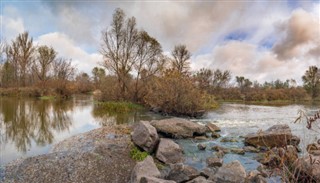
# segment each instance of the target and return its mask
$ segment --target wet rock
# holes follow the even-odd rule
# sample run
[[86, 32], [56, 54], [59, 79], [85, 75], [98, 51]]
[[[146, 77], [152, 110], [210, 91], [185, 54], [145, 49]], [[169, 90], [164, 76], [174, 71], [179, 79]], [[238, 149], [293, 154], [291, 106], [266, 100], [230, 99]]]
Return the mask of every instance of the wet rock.
[[208, 167], [204, 168], [202, 171], [201, 169], [200, 175], [206, 178], [209, 178], [211, 176], [215, 176], [213, 175], [217, 172], [218, 168], [219, 167], [209, 167], [211, 168]]
[[210, 167], [221, 167], [223, 163], [223, 159], [216, 157], [210, 157], [206, 159], [207, 166]]
[[292, 135], [292, 136], [288, 141], [288, 145], [298, 146], [300, 142], [300, 138], [298, 136]]
[[213, 180], [214, 182], [225, 183], [244, 183], [246, 178], [246, 172], [244, 168], [238, 160], [231, 162], [232, 163], [225, 164], [221, 167], [219, 168], [217, 172], [213, 177], [209, 177], [209, 180]]
[[208, 180], [204, 177], [202, 176], [200, 176], [192, 180], [187, 182], [188, 183], [215, 183], [213, 181], [209, 180]]
[[251, 171], [248, 174], [247, 181], [245, 182], [252, 183], [267, 183], [267, 180], [263, 177], [259, 171], [255, 170]]
[[213, 133], [222, 131], [221, 130], [218, 126], [213, 123], [210, 122], [206, 124], [206, 127]]
[[194, 136], [198, 136], [205, 135], [207, 128], [204, 126], [184, 119], [178, 118], [169, 118], [171, 119], [155, 120], [151, 121], [151, 125], [155, 127], [157, 131], [170, 137], [177, 138], [190, 138]]
[[168, 176], [167, 177], [168, 180], [172, 180], [177, 182], [178, 183], [185, 182], [193, 179], [200, 175], [200, 173], [194, 168], [190, 166], [182, 164], [174, 164], [172, 167], [171, 171], [170, 171]]
[[236, 154], [244, 155], [245, 153], [245, 151], [243, 149], [239, 148], [230, 148], [230, 152]]
[[197, 136], [193, 139], [198, 140], [207, 140], [207, 137], [205, 136]]
[[230, 153], [230, 150], [227, 148], [220, 146], [214, 146], [213, 145], [212, 150], [217, 151], [221, 151], [226, 154], [226, 153]]
[[150, 156], [149, 155], [146, 159], [141, 162], [138, 162], [134, 168], [133, 169], [131, 175], [130, 183], [140, 183], [140, 179], [143, 177], [149, 176], [150, 177], [160, 177], [161, 175], [160, 171], [159, 171], [154, 162], [153, 158]]
[[269, 148], [276, 147], [281, 147], [294, 143], [297, 145], [298, 141], [296, 136], [292, 136], [291, 130], [289, 126], [287, 125], [274, 125], [265, 131], [261, 131], [255, 134], [249, 134], [245, 136], [245, 142], [247, 145], [251, 145], [257, 147], [262, 146], [271, 147]]
[[296, 173], [295, 177], [297, 178], [297, 182], [320, 182], [320, 156], [309, 155], [298, 159], [293, 165], [293, 167], [297, 170]]
[[238, 139], [237, 139], [233, 137], [225, 137], [223, 138], [222, 138], [220, 142], [238, 142]]
[[243, 150], [246, 152], [249, 152], [256, 153], [260, 152], [260, 150], [252, 146], [245, 146], [244, 148], [243, 146]]
[[133, 143], [141, 148], [146, 151], [150, 153], [152, 153], [157, 145], [159, 141], [159, 137], [158, 136], [157, 131], [149, 122], [145, 121], [140, 121], [133, 131], [132, 138]]
[[199, 143], [197, 146], [199, 150], [205, 150], [207, 146], [206, 144]]
[[215, 152], [215, 156], [219, 158], [223, 158], [225, 154], [223, 151], [219, 150], [220, 151]]
[[220, 138], [221, 136], [221, 135], [215, 132], [212, 132], [211, 137], [214, 138]]
[[147, 176], [149, 177], [143, 177], [141, 178], [139, 183], [176, 183], [175, 181], [160, 179], [155, 177], [151, 177]]
[[306, 151], [310, 154], [318, 156], [320, 155], [320, 145], [315, 143], [311, 144], [309, 144], [306, 149], [308, 150]]
[[[129, 153], [131, 149], [129, 145], [131, 143], [131, 139], [129, 135], [124, 135], [123, 132], [126, 128], [104, 127], [86, 133], [77, 135], [67, 139], [57, 144], [50, 153], [42, 155], [19, 160], [11, 163], [6, 166], [5, 182], [23, 183], [30, 182], [112, 182], [128, 182], [130, 179], [131, 171], [135, 165], [135, 161], [130, 158]], [[105, 137], [108, 134], [116, 134], [117, 138], [110, 139]]]
[[173, 140], [165, 138], [161, 138], [159, 143], [158, 148], [156, 152], [156, 158], [162, 162], [166, 164], [173, 164], [183, 162], [183, 151], [178, 144], [176, 144]]

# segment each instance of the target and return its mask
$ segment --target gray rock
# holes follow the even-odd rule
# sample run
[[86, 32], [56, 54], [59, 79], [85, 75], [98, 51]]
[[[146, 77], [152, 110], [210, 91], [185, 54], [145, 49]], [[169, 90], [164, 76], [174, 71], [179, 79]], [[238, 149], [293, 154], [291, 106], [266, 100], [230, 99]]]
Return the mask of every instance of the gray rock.
[[215, 156], [219, 158], [223, 158], [225, 154], [222, 150], [217, 150], [219, 151], [215, 152]]
[[245, 142], [247, 145], [251, 145], [256, 147], [263, 146], [272, 148], [273, 147], [281, 147], [292, 144], [293, 142], [296, 146], [301, 141], [297, 139], [298, 137], [292, 135], [290, 127], [287, 125], [274, 125], [265, 131], [261, 131], [255, 134], [249, 134], [245, 136]]
[[162, 162], [166, 164], [173, 164], [183, 162], [183, 151], [178, 144], [176, 144], [173, 140], [165, 138], [161, 138], [159, 143], [158, 148], [156, 152], [156, 158]]
[[202, 176], [200, 176], [192, 180], [187, 182], [188, 183], [215, 183], [213, 181], [209, 180], [208, 180], [204, 177]]
[[207, 166], [210, 167], [221, 167], [223, 163], [223, 159], [216, 157], [210, 157], [206, 159]]
[[252, 146], [247, 146], [243, 147], [243, 150], [246, 152], [259, 153], [260, 151], [260, 150]]
[[220, 132], [221, 130], [218, 126], [213, 123], [210, 122], [206, 124], [206, 126], [212, 133], [216, 132]]
[[199, 143], [197, 146], [199, 150], [205, 150], [207, 146], [206, 144]]
[[209, 178], [211, 175], [211, 177], [214, 176], [215, 172], [216, 173], [218, 169], [218, 167], [209, 167], [211, 168], [207, 167], [205, 168], [202, 170], [201, 169], [200, 175], [206, 178]]
[[205, 136], [197, 136], [193, 139], [198, 140], [207, 140], [207, 137]]
[[169, 180], [160, 179], [155, 177], [151, 177], [147, 176], [148, 177], [143, 177], [140, 179], [140, 183], [176, 183], [175, 181]]
[[250, 171], [248, 174], [247, 181], [249, 183], [267, 183], [267, 180], [263, 177], [259, 171], [256, 170], [252, 170], [254, 171]]
[[209, 180], [212, 180], [216, 182], [223, 183], [244, 183], [246, 178], [246, 172], [244, 168], [238, 160], [231, 162], [232, 163], [224, 164], [223, 166], [219, 168], [217, 172], [213, 177], [209, 177]]
[[169, 180], [173, 180], [177, 182], [178, 183], [185, 182], [193, 179], [200, 175], [200, 173], [194, 168], [190, 166], [182, 164], [174, 164], [167, 178]]
[[155, 127], [157, 131], [168, 136], [175, 138], [190, 138], [194, 136], [198, 136], [205, 135], [207, 129], [205, 126], [180, 118], [169, 118], [171, 119], [155, 120], [151, 121], [151, 125]]
[[213, 146], [212, 149], [212, 150], [220, 152], [218, 151], [221, 151], [226, 154], [226, 153], [230, 153], [230, 150], [227, 148], [221, 146], [215, 145], [217, 146]]
[[236, 154], [244, 155], [245, 153], [245, 151], [243, 149], [239, 148], [230, 148], [230, 152]]
[[263, 177], [268, 177], [268, 172], [266, 171], [266, 167], [265, 166], [261, 164], [261, 165], [258, 166], [257, 169]]
[[221, 136], [221, 135], [215, 132], [212, 132], [211, 137], [214, 138], [220, 138]]
[[159, 139], [157, 132], [157, 131], [149, 122], [145, 121], [140, 121], [133, 131], [132, 138], [133, 143], [141, 148], [146, 151], [150, 153], [152, 153], [157, 145], [158, 145]]
[[239, 142], [237, 141], [239, 140], [234, 137], [225, 137], [221, 139], [220, 142]]
[[146, 176], [153, 177], [160, 177], [161, 175], [160, 171], [159, 171], [154, 162], [153, 158], [150, 156], [149, 155], [146, 159], [141, 162], [138, 162], [133, 169], [131, 175], [130, 183], [140, 183], [140, 179], [143, 177], [148, 177]]

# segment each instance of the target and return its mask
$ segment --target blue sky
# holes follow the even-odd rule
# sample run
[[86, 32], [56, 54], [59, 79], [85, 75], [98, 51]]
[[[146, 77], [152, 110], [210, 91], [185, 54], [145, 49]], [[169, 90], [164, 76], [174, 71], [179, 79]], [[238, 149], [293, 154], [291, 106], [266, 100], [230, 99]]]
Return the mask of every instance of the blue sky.
[[53, 46], [61, 56], [72, 59], [78, 70], [90, 73], [92, 68], [98, 65], [104, 59], [99, 53], [101, 41], [101, 31], [109, 26], [114, 10], [119, 7], [123, 9], [127, 15], [136, 17], [139, 29], [144, 29], [159, 41], [163, 47], [164, 52], [168, 54], [175, 44], [186, 44], [192, 54], [191, 64], [193, 71], [203, 67], [217, 69], [230, 70], [234, 76], [242, 75], [261, 82], [273, 80], [279, 78], [284, 79], [291, 78], [301, 81], [301, 76], [310, 64], [320, 66], [320, 10], [319, 1], [312, 0], [308, 1], [280, 1], [276, 0], [268, 1], [163, 1], [124, 1], [120, 2], [112, 1], [61, 0], [57, 1], [17, 1], [1, 0], [1, 36], [7, 43], [24, 31], [28, 31], [37, 45], [45, 44]]

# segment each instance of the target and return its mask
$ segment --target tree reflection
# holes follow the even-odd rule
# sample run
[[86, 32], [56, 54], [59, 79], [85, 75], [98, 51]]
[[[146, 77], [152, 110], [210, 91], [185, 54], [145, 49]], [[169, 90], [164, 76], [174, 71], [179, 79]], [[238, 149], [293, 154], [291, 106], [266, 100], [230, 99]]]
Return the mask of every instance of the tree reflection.
[[34, 141], [37, 145], [42, 146], [52, 143], [54, 138], [54, 133], [66, 130], [68, 130], [71, 124], [70, 117], [67, 112], [73, 109], [73, 103], [69, 101], [69, 102], [54, 101], [42, 100], [22, 99], [10, 98], [4, 97], [6, 98], [0, 98], [0, 113], [1, 125], [0, 125], [2, 137], [0, 142], [5, 144], [11, 142], [15, 144], [17, 150], [21, 152], [26, 152], [31, 146], [31, 142]]

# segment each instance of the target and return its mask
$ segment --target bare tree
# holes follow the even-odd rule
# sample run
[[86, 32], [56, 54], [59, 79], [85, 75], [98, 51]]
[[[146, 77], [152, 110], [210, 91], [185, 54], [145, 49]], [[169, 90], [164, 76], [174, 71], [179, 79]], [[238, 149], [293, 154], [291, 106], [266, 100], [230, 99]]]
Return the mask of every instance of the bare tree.
[[222, 71], [219, 69], [218, 69], [214, 71], [213, 76], [213, 84], [214, 88], [219, 89], [227, 86], [227, 85], [231, 79], [231, 75], [230, 71], [226, 70], [227, 71]]
[[59, 59], [54, 60], [53, 65], [53, 77], [55, 82], [56, 82], [55, 86], [56, 90], [61, 96], [65, 96], [68, 97], [69, 93], [69, 92], [67, 89], [67, 82], [73, 79], [76, 72], [76, 68], [72, 66], [71, 61], [70, 59], [69, 61], [63, 58], [59, 58]]
[[308, 70], [305, 73], [303, 77], [302, 75], [302, 81], [303, 79], [305, 89], [310, 93], [312, 98], [316, 98], [319, 94], [320, 90], [320, 69], [318, 67], [314, 66], [310, 66]]
[[31, 64], [33, 61], [33, 54], [35, 50], [34, 46], [33, 45], [33, 39], [29, 38], [29, 34], [28, 32], [24, 32], [24, 33], [18, 35], [18, 36], [11, 44], [7, 49], [7, 55], [8, 59], [12, 64], [15, 69], [15, 76], [17, 80], [18, 78], [18, 85], [25, 86], [26, 86], [26, 83], [27, 75], [31, 66]]
[[137, 42], [139, 37], [137, 28], [136, 27], [136, 21], [134, 17], [129, 18], [125, 20], [125, 14], [122, 9], [117, 9], [113, 15], [113, 19], [110, 28], [103, 33], [103, 41], [101, 53], [104, 58], [103, 66], [105, 66], [109, 71], [117, 76], [118, 82], [120, 89], [121, 96], [124, 100], [128, 87], [127, 81], [129, 77], [129, 74], [138, 58], [137, 49]]
[[176, 70], [181, 74], [185, 74], [188, 72], [190, 65], [189, 58], [190, 60], [191, 54], [188, 50], [187, 51], [186, 45], [176, 45], [173, 50], [171, 54], [172, 54], [173, 58], [172, 63], [172, 67]]
[[37, 58], [34, 63], [32, 68], [37, 77], [40, 81], [42, 85], [42, 87], [46, 88], [46, 82], [49, 78], [48, 74], [51, 68], [52, 64], [56, 58], [57, 53], [52, 47], [50, 48], [47, 46], [40, 46], [37, 50], [38, 53]]

